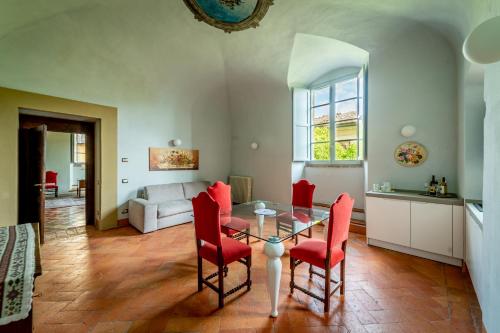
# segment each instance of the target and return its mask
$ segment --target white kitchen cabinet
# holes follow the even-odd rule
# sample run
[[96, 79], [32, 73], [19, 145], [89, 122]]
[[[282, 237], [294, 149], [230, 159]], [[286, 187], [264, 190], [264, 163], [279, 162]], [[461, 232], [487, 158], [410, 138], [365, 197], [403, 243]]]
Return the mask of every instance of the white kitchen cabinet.
[[480, 303], [481, 303], [482, 293], [480, 280], [481, 278], [482, 254], [482, 245], [483, 239], [482, 228], [472, 215], [468, 208], [466, 211], [466, 242], [465, 240], [466, 248], [465, 259], [476, 294]]
[[464, 245], [465, 241], [464, 236], [465, 229], [464, 218], [464, 206], [458, 206], [454, 205], [453, 208], [453, 257], [461, 259], [465, 258], [464, 257]]
[[411, 247], [416, 249], [448, 256], [453, 256], [453, 205], [438, 204], [423, 202], [411, 202]]
[[395, 244], [406, 246], [410, 247], [410, 202], [404, 200], [390, 199], [371, 197], [366, 197], [367, 237], [370, 238]]

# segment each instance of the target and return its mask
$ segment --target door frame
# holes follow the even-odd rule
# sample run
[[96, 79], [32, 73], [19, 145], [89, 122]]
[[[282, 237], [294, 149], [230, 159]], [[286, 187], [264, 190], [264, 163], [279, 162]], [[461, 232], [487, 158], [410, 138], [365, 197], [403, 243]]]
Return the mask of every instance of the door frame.
[[[85, 147], [86, 147], [85, 176], [85, 215], [86, 225], [96, 225], [95, 184], [96, 166], [97, 164], [95, 160], [97, 156], [96, 153], [96, 119], [76, 120], [64, 118], [65, 114], [58, 114], [58, 117], [51, 117], [39, 115], [34, 115], [35, 111], [29, 110], [29, 114], [20, 111], [19, 116], [19, 128], [32, 128], [43, 124], [47, 126], [47, 131], [56, 132], [85, 134], [86, 138]], [[71, 117], [71, 115], [66, 116]]]

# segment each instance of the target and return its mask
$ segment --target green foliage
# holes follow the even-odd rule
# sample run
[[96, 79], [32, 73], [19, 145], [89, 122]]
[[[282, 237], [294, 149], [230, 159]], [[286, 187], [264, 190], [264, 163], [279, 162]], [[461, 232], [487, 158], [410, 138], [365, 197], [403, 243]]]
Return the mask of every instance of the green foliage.
[[357, 146], [356, 142], [343, 142], [341, 143], [337, 142], [335, 146], [336, 151], [335, 152], [337, 161], [338, 160], [357, 160]]
[[[330, 131], [329, 127], [325, 126], [318, 126], [313, 128], [313, 142], [328, 142], [324, 143], [313, 144], [313, 160], [317, 160], [330, 161]], [[337, 142], [335, 145], [335, 155], [337, 160], [357, 160], [357, 143], [354, 141], [350, 142]]]
[[329, 145], [330, 137], [330, 130], [328, 126], [318, 126], [314, 127], [313, 134], [313, 142], [328, 142], [321, 144], [313, 144], [313, 160], [330, 160], [330, 149]]

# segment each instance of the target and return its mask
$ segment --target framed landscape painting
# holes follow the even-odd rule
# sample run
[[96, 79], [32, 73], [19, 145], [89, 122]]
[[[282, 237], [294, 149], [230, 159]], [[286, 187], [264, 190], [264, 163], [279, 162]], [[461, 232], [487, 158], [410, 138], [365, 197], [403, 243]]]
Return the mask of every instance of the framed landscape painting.
[[177, 170], [199, 170], [199, 150], [171, 148], [157, 148], [149, 147], [149, 170], [152, 171]]

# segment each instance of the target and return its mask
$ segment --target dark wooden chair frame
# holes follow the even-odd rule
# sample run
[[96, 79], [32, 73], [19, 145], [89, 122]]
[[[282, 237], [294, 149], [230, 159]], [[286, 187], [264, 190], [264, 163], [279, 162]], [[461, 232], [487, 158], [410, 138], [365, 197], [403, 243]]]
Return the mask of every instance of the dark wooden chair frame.
[[[296, 285], [294, 281], [294, 271], [297, 266], [303, 262], [303, 261], [290, 257], [291, 280], [290, 283], [290, 294], [293, 294], [295, 288], [296, 289], [324, 303], [324, 312], [329, 312], [330, 308], [330, 298], [340, 287], [340, 294], [344, 296], [345, 290], [345, 268], [346, 256], [340, 263], [340, 281], [337, 281], [331, 278], [332, 272], [331, 273], [333, 267], [330, 267], [331, 249], [327, 249], [327, 253], [325, 265], [325, 275], [322, 274], [313, 270], [313, 265], [309, 264], [309, 279], [313, 279], [313, 274], [321, 277], [325, 279], [324, 298], [313, 293], [306, 289]], [[346, 253], [347, 241], [344, 241], [341, 247], [344, 254]], [[332, 289], [330, 282], [335, 283]]]
[[306, 234], [299, 233], [292, 237], [292, 240], [294, 237], [295, 241], [295, 245], [297, 245], [299, 241], [299, 236], [307, 237], [308, 238], [312, 238], [312, 228], [308, 228], [308, 232], [307, 236]]
[[[218, 271], [211, 274], [205, 278], [203, 276], [203, 258], [198, 254], [202, 245], [200, 239], [197, 239], [198, 280], [198, 292], [202, 291], [204, 284], [214, 291], [218, 293], [218, 308], [224, 308], [224, 298], [236, 292], [246, 286], [248, 291], [250, 291], [252, 282], [251, 279], [251, 255], [236, 261], [241, 263], [247, 267], [247, 280], [242, 284], [224, 293], [224, 278], [228, 273], [228, 267], [224, 263], [221, 246], [217, 246], [217, 253]], [[218, 276], [218, 287], [216, 287], [210, 280]]]
[[239, 241], [246, 238], [246, 243], [248, 246], [250, 242], [249, 240], [249, 236], [250, 230], [248, 229], [247, 228], [246, 232], [239, 232], [230, 236], [232, 238]]

